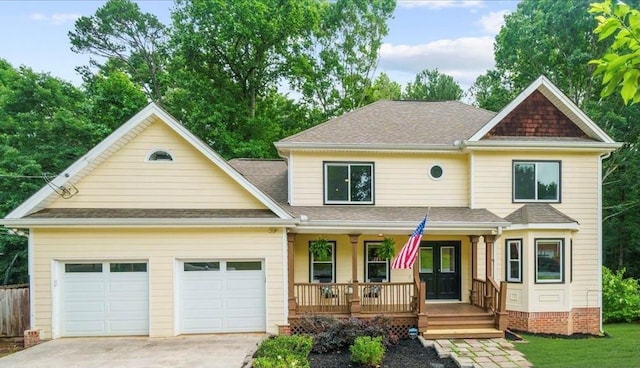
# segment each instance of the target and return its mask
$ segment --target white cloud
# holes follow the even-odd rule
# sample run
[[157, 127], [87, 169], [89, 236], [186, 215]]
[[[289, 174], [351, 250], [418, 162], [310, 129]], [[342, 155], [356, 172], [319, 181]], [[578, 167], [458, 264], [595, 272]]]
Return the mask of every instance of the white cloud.
[[482, 16], [478, 23], [482, 27], [483, 31], [489, 34], [493, 35], [497, 34], [504, 23], [504, 17], [511, 12], [507, 10], [499, 10], [501, 11], [490, 12], [489, 14]]
[[56, 13], [50, 14], [34, 13], [30, 15], [31, 19], [35, 21], [46, 22], [53, 25], [60, 25], [64, 24], [68, 22], [73, 22], [81, 16], [81, 14], [73, 13]]
[[451, 8], [479, 8], [484, 6], [483, 1], [475, 0], [399, 0], [397, 4], [401, 7], [409, 8], [420, 7], [425, 7], [434, 9]]
[[418, 45], [401, 45], [383, 44], [380, 51], [379, 71], [395, 76], [394, 80], [403, 84], [412, 80], [417, 73], [425, 69], [437, 69], [441, 72], [452, 76], [464, 88], [472, 85], [477, 76], [494, 67], [493, 48], [493, 37], [469, 37], [450, 40], [445, 39]]

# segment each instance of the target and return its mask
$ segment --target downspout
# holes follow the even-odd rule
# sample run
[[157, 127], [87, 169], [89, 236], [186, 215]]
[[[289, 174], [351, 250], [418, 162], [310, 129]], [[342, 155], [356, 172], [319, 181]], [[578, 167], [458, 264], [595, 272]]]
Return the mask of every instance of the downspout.
[[[602, 259], [603, 235], [602, 212], [602, 179], [603, 181], [602, 172], [602, 164], [603, 160], [609, 158], [612, 152], [608, 152], [599, 156], [598, 165], [598, 176], [597, 199], [598, 197], [597, 206], [597, 246], [598, 244], [597, 257], [598, 273], [600, 276], [598, 279], [598, 287], [596, 291], [600, 291], [600, 296], [597, 300], [597, 305], [600, 311], [599, 328], [600, 333], [603, 333], [603, 312], [601, 292], [602, 290]], [[587, 290], [587, 304], [588, 302], [589, 292], [593, 292], [593, 290]]]

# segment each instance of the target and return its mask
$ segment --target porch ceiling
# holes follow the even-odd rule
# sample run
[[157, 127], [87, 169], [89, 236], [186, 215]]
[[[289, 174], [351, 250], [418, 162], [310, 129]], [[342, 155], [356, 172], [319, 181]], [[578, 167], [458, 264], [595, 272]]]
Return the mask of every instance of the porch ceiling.
[[419, 221], [429, 212], [429, 218], [425, 230], [432, 234], [436, 233], [457, 234], [497, 234], [499, 228], [507, 227], [510, 223], [506, 220], [485, 209], [471, 209], [467, 207], [405, 207], [349, 206], [339, 206], [286, 206], [287, 210], [300, 221], [295, 231], [301, 233], [309, 233], [321, 230], [326, 233], [342, 233], [349, 231], [360, 233], [367, 233], [404, 234], [413, 230]]

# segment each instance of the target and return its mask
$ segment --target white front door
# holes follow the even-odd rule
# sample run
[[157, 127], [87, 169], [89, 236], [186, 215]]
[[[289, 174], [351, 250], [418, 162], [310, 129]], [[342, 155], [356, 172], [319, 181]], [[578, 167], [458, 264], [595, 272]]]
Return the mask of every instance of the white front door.
[[104, 262], [65, 263], [63, 267], [61, 308], [62, 336], [109, 336], [132, 335], [149, 335], [149, 300], [147, 262]]
[[213, 261], [181, 261], [180, 290], [178, 294], [180, 299], [181, 333], [251, 332], [262, 332], [266, 330], [265, 285], [265, 275], [262, 261], [246, 261], [217, 260]]

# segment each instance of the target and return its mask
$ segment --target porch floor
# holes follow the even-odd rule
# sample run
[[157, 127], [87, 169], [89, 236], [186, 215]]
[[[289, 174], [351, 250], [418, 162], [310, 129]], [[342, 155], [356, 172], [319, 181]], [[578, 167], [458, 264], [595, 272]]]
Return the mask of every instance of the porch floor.
[[495, 328], [495, 321], [494, 316], [491, 312], [487, 312], [482, 308], [465, 303], [427, 303], [426, 309], [428, 316], [427, 329], [421, 332], [426, 339], [461, 338], [489, 338], [504, 337], [504, 332]]

